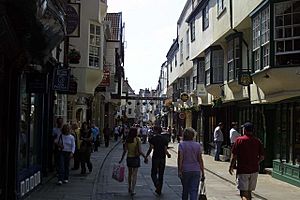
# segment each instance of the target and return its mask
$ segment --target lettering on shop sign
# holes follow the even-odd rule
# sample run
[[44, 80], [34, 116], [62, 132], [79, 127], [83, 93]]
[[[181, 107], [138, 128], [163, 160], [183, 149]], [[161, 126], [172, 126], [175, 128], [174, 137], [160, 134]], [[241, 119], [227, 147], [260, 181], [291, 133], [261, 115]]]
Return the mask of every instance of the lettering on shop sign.
[[57, 67], [54, 71], [53, 78], [53, 85], [52, 89], [57, 91], [58, 92], [68, 92], [69, 88], [70, 76], [70, 70], [68, 69], [57, 69]]

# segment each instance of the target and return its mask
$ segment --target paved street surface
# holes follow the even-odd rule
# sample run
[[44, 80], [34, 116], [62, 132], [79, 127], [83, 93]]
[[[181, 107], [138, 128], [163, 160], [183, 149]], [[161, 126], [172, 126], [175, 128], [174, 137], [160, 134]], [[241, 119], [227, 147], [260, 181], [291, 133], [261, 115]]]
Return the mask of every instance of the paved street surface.
[[[108, 148], [101, 146], [98, 152], [92, 153], [92, 161], [94, 166], [92, 174], [80, 175], [80, 170], [75, 171], [71, 171], [70, 182], [61, 186], [56, 185], [57, 179], [53, 178], [46, 182], [25, 200], [110, 200], [141, 199], [145, 200], [156, 199], [177, 200], [181, 199], [181, 184], [177, 174], [177, 143], [169, 145], [172, 158], [168, 159], [165, 173], [163, 189], [161, 196], [156, 196], [154, 187], [150, 176], [151, 164], [151, 158], [148, 164], [143, 163], [139, 170], [135, 196], [131, 197], [128, 193], [127, 180], [127, 169], [124, 183], [119, 183], [111, 178], [113, 165], [119, 161], [122, 153], [122, 145], [118, 142], [111, 142]], [[206, 170], [206, 187], [207, 195], [209, 200], [236, 200], [240, 199], [235, 184], [235, 176], [231, 176], [228, 172], [229, 162], [215, 162], [212, 156], [204, 155], [204, 162]], [[274, 179], [269, 175], [264, 175], [260, 174], [257, 187], [255, 194], [254, 199], [284, 200], [295, 200], [300, 198], [300, 188], [291, 185]], [[149, 144], [142, 144], [143, 149], [145, 153]]]

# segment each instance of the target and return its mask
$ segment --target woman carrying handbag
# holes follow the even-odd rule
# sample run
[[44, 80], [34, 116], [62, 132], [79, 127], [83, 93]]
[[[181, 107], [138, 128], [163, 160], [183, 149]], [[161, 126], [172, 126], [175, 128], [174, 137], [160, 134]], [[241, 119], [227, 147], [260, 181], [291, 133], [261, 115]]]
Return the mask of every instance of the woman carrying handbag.
[[202, 156], [202, 147], [200, 143], [193, 141], [196, 131], [192, 128], [186, 128], [183, 133], [183, 141], [181, 141], [178, 147], [178, 175], [181, 181], [183, 187], [182, 194], [182, 200], [198, 200], [198, 194], [200, 178], [202, 182], [204, 179], [204, 166]]
[[126, 164], [127, 162], [128, 172], [128, 191], [132, 196], [135, 195], [135, 191], [134, 191], [136, 183], [137, 177], [138, 168], [140, 167], [140, 155], [142, 155], [145, 159], [145, 154], [142, 152], [141, 147], [141, 141], [139, 137], [137, 137], [137, 129], [135, 128], [130, 128], [128, 135], [124, 142], [123, 148], [124, 148], [121, 160], [120, 159], [119, 164], [122, 162], [127, 152]]

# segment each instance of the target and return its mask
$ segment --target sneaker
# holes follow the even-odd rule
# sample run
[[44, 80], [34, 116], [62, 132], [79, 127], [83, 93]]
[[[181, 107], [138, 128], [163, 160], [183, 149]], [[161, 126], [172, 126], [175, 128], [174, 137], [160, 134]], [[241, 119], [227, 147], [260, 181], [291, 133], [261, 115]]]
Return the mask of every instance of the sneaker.
[[70, 181], [67, 180], [63, 180], [63, 183], [68, 183]]
[[62, 185], [62, 181], [58, 181], [57, 185], [58, 183], [58, 185]]

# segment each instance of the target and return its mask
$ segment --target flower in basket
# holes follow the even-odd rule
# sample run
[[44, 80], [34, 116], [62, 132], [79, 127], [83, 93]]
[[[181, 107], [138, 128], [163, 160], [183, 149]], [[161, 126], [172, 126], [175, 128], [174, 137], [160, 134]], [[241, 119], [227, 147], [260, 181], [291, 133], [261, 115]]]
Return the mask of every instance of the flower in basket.
[[74, 64], [78, 64], [80, 60], [81, 56], [79, 51], [75, 49], [71, 49], [69, 52], [68, 56], [69, 62], [69, 63]]

